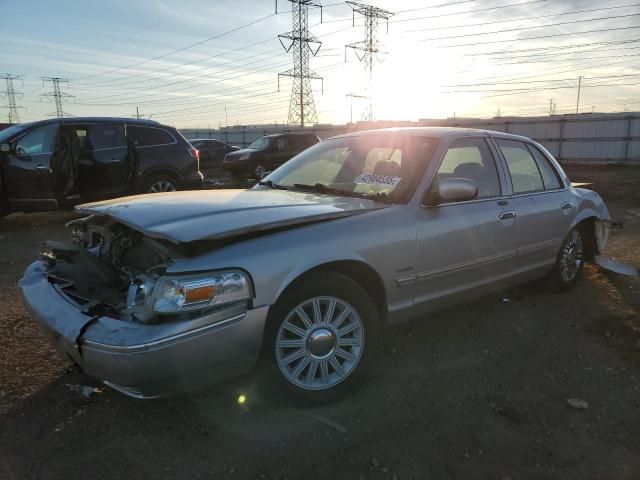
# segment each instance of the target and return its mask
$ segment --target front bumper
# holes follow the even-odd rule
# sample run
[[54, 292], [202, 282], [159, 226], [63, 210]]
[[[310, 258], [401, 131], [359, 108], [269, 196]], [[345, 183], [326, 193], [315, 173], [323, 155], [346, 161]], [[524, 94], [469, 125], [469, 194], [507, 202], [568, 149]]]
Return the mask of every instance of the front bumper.
[[49, 280], [45, 264], [39, 260], [29, 267], [19, 285], [24, 302], [28, 310], [52, 339], [58, 350], [79, 365], [85, 373], [126, 394], [138, 398], [155, 398], [191, 390], [227, 380], [250, 371], [254, 366], [260, 351], [268, 307], [248, 309], [243, 305], [232, 306], [198, 318], [153, 325], [148, 325], [111, 318], [107, 316], [91, 316], [83, 313], [82, 307], [74, 303]]

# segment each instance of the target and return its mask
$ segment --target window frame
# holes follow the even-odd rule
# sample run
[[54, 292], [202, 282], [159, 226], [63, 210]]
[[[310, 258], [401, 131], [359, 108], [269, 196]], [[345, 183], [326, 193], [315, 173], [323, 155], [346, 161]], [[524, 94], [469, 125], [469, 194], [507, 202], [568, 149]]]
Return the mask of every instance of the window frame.
[[174, 145], [178, 143], [176, 138], [171, 132], [164, 128], [160, 127], [151, 126], [135, 124], [125, 124], [125, 134], [128, 141], [129, 137], [129, 128], [134, 128], [151, 129], [160, 130], [166, 133], [171, 137], [173, 141], [169, 143], [165, 143], [146, 145], [140, 146], [132, 144], [132, 147], [138, 149], [148, 148], [152, 148], [160, 146]]
[[[9, 141], [13, 155], [20, 157], [28, 156], [43, 155], [47, 154], [52, 155], [55, 151], [58, 135], [60, 131], [60, 122], [51, 122], [49, 123], [43, 123], [36, 125], [35, 124], [32, 128], [28, 128]], [[38, 129], [48, 127], [53, 125], [55, 127], [55, 131], [53, 136], [52, 151], [45, 151], [37, 153], [27, 153], [23, 154], [17, 152], [17, 146], [18, 142]]]
[[[489, 135], [465, 135], [454, 137], [448, 140], [444, 146], [432, 172], [431, 177], [421, 195], [420, 204], [421, 208], [437, 208], [458, 205], [464, 205], [472, 203], [477, 203], [493, 201], [498, 201], [510, 198], [511, 195], [509, 189], [511, 186], [507, 179], [501, 154]], [[425, 197], [427, 196], [448, 151], [453, 143], [460, 140], [468, 140], [470, 139], [478, 139], [484, 141], [489, 151], [492, 156], [498, 177], [501, 194], [498, 196], [474, 199], [465, 201], [441, 203], [437, 205], [431, 205], [425, 204]]]
[[[549, 192], [544, 187], [544, 181], [537, 162], [534, 156], [529, 150], [527, 144], [531, 143], [524, 139], [496, 136], [491, 138], [492, 139], [503, 163], [509, 186], [511, 191], [510, 198], [533, 195], [543, 194]], [[533, 160], [539, 175], [543, 188], [541, 189], [524, 192], [515, 192], [511, 175], [508, 163], [504, 154], [498, 143], [498, 140], [502, 140], [514, 142], [522, 144]], [[557, 189], [552, 191], [558, 191]]]
[[[553, 192], [560, 191], [566, 189], [566, 186], [562, 176], [561, 176], [556, 167], [542, 150], [532, 143], [530, 142], [524, 142], [526, 146], [530, 152], [535, 161], [542, 178], [545, 192]], [[544, 179], [541, 168], [537, 159], [533, 152], [537, 151], [547, 163], [551, 169], [553, 174], [556, 178], [558, 182], [558, 187], [551, 188], [547, 188]]]

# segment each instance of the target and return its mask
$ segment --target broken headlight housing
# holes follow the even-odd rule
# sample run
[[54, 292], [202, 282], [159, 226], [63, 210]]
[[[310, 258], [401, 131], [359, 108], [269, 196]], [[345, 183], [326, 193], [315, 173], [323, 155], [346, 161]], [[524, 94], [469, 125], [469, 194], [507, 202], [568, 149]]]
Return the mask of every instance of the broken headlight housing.
[[158, 279], [153, 288], [153, 292], [146, 298], [147, 310], [159, 315], [165, 315], [176, 314], [249, 300], [251, 296], [251, 281], [244, 272], [237, 270], [229, 270], [204, 275], [190, 276], [165, 276]]

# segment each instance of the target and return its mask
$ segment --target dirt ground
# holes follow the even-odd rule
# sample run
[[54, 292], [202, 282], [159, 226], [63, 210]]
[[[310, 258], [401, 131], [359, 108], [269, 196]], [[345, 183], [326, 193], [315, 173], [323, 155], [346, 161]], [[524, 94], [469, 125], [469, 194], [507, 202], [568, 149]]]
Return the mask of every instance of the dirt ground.
[[[576, 289], [564, 295], [551, 294], [539, 282], [413, 322], [404, 329], [385, 334], [371, 379], [352, 394], [334, 405], [306, 409], [293, 406], [263, 391], [257, 373], [194, 395], [158, 401], [135, 401], [105, 387], [87, 400], [68, 385], [98, 385], [61, 361], [23, 309], [15, 284], [44, 239], [67, 239], [63, 224], [74, 216], [69, 211], [43, 214], [13, 215], [0, 220], [0, 478], [82, 479], [86, 478], [363, 479], [639, 479], [640, 471], [640, 283], [588, 266]], [[567, 170], [574, 181], [591, 181], [606, 200], [615, 219], [624, 225], [612, 231], [607, 254], [640, 266], [640, 218], [627, 210], [640, 207], [640, 169], [617, 167], [575, 167]], [[571, 408], [566, 399], [582, 399], [588, 403], [588, 409]], [[239, 394], [247, 396], [244, 405], [236, 402]]]

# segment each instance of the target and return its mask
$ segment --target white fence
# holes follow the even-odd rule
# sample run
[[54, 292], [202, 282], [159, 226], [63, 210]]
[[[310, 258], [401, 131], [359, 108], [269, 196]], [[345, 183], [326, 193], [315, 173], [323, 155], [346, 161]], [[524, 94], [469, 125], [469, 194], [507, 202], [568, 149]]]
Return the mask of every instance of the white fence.
[[[539, 117], [497, 117], [492, 119], [450, 118], [445, 120], [425, 119], [418, 122], [376, 122], [372, 124], [364, 122], [353, 125], [321, 125], [305, 128], [323, 138], [350, 131], [397, 126], [450, 126], [491, 130], [522, 135], [533, 139], [544, 145], [559, 161], [567, 163], [630, 163], [640, 165], [640, 112], [628, 113], [563, 115]], [[265, 125], [263, 126], [237, 126], [218, 129], [185, 129], [181, 131], [188, 139], [199, 138], [216, 138], [232, 144], [244, 147], [260, 136], [275, 133], [300, 131], [300, 128], [277, 125]]]

